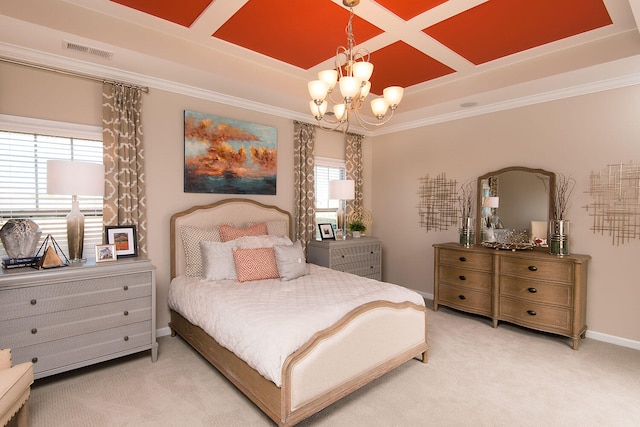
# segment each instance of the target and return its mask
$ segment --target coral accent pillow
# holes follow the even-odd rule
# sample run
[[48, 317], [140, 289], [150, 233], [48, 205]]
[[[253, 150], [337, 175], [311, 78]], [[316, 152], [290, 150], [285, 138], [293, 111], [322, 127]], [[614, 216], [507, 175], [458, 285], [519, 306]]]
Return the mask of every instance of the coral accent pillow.
[[252, 236], [267, 235], [268, 231], [267, 226], [265, 222], [261, 222], [242, 228], [237, 228], [227, 224], [223, 224], [219, 226], [218, 230], [220, 234], [222, 241], [225, 242], [239, 238], [245, 236]]
[[233, 254], [236, 270], [237, 280], [240, 282], [277, 278], [279, 277], [279, 273], [275, 256], [275, 252], [273, 248], [259, 248], [247, 249], [233, 248]]

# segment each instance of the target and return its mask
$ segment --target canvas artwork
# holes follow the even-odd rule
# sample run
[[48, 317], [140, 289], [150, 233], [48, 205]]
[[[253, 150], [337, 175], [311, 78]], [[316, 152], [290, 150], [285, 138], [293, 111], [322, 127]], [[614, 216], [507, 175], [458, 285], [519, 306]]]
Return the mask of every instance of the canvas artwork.
[[185, 155], [184, 178], [184, 191], [191, 193], [206, 193], [272, 195], [276, 195], [277, 159], [277, 132], [276, 128], [258, 124], [185, 110], [184, 117], [184, 143]]

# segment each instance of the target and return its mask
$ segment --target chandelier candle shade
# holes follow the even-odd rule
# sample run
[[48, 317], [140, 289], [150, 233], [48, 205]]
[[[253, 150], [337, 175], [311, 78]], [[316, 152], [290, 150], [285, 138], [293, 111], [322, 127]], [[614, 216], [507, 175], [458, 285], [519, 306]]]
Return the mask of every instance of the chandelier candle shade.
[[[311, 97], [310, 108], [319, 125], [323, 121], [334, 127], [330, 130], [342, 129], [343, 132], [347, 132], [351, 121], [354, 117], [362, 128], [381, 126], [389, 121], [401, 100], [403, 95], [403, 88], [398, 86], [387, 87], [383, 91], [383, 96], [372, 100], [370, 105], [377, 122], [369, 122], [362, 117], [360, 112], [371, 88], [370, 79], [372, 75], [374, 66], [369, 60], [371, 54], [365, 49], [355, 49], [355, 40], [352, 26], [354, 14], [353, 7], [359, 4], [359, 0], [343, 0], [344, 6], [349, 7], [350, 13], [348, 24], [346, 28], [347, 38], [347, 47], [340, 46], [336, 49], [335, 68], [330, 70], [326, 70], [318, 72], [318, 80], [314, 80], [308, 83], [308, 89]], [[333, 104], [332, 111], [334, 119], [328, 119], [327, 109], [329, 105], [329, 101]], [[334, 89], [338, 83], [341, 98], [336, 99]], [[386, 114], [390, 108], [391, 114], [385, 119]], [[319, 126], [324, 129], [330, 128]]]
[[78, 196], [104, 196], [104, 165], [95, 163], [65, 160], [47, 160], [47, 193], [57, 195], [72, 195], [72, 210], [67, 216], [67, 239], [70, 262], [79, 262], [83, 260], [84, 230], [84, 216], [79, 208]]
[[355, 199], [355, 187], [354, 180], [333, 180], [329, 182], [329, 199], [336, 200], [340, 200], [341, 203], [340, 208], [342, 211], [342, 238], [346, 239], [347, 234], [346, 221], [346, 201]]

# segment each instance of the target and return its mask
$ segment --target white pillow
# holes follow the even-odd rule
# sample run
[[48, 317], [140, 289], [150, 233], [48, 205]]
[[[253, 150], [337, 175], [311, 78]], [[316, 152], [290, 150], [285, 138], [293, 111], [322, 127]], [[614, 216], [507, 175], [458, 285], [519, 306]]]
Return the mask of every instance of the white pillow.
[[290, 245], [278, 245], [273, 247], [275, 252], [276, 260], [281, 281], [288, 281], [309, 274], [308, 268], [300, 240]]
[[201, 241], [200, 246], [202, 254], [203, 273], [203, 277], [208, 280], [234, 280], [237, 278], [235, 265], [233, 255], [233, 249], [235, 245], [235, 241], [223, 242]]
[[264, 235], [259, 236], [244, 236], [234, 240], [236, 248], [246, 249], [265, 248], [271, 248], [277, 245], [291, 245], [292, 241], [288, 237], [284, 236]]

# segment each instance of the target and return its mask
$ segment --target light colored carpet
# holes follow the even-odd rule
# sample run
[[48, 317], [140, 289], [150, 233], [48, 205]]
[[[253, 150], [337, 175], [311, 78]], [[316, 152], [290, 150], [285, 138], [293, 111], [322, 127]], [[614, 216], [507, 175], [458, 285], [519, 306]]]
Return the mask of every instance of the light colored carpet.
[[[583, 340], [578, 351], [571, 350], [569, 339], [534, 332], [503, 323], [496, 329], [492, 329], [490, 320], [442, 308], [437, 312], [429, 311], [429, 364], [411, 361], [303, 422], [300, 426], [564, 426], [640, 426], [640, 352], [589, 339]], [[33, 427], [173, 426], [272, 426], [271, 421], [202, 358], [178, 337], [161, 337], [159, 341], [159, 360], [152, 364], [148, 352], [36, 381], [32, 389], [31, 419]]]

